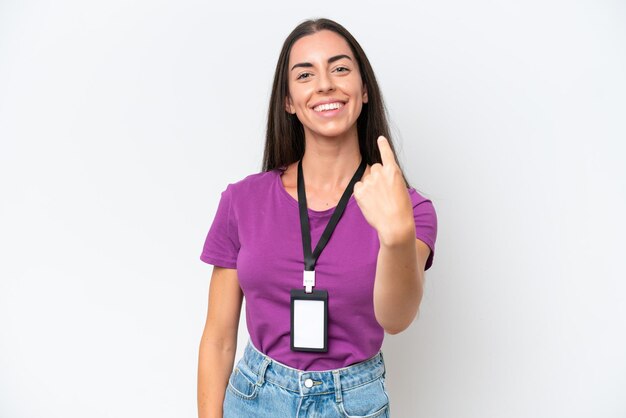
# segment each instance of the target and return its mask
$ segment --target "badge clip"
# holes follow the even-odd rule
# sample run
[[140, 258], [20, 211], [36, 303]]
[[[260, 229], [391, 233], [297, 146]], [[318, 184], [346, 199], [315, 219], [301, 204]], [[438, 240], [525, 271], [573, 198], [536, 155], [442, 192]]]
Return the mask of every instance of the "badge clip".
[[312, 289], [315, 285], [315, 272], [314, 270], [310, 271], [304, 270], [303, 277], [303, 285], [305, 288], [305, 292], [308, 293], [312, 293]]

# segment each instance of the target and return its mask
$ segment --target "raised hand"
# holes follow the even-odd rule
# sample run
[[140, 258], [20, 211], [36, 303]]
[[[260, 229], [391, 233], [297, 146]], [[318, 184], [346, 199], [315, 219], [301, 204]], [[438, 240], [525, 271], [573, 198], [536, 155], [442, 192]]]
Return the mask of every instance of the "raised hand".
[[413, 207], [402, 174], [387, 139], [382, 135], [376, 140], [381, 154], [382, 164], [376, 163], [371, 166], [369, 174], [363, 176], [361, 180], [355, 183], [353, 191], [354, 196], [366, 220], [378, 233], [380, 241], [390, 245], [405, 238], [407, 234], [414, 234]]

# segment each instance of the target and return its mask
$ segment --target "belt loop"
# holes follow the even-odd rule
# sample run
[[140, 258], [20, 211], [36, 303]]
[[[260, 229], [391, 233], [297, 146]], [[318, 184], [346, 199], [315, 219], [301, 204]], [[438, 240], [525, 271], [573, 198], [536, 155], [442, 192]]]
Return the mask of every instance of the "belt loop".
[[263, 361], [258, 371], [258, 378], [257, 383], [259, 386], [263, 385], [263, 384], [265, 380], [265, 372], [271, 361], [271, 360], [268, 356], [264, 356]]
[[335, 389], [336, 400], [337, 404], [342, 402], [342, 391], [340, 379], [339, 372], [338, 370], [333, 370], [332, 372], [333, 376]]
[[381, 359], [383, 366], [383, 375], [382, 373], [383, 379], [386, 375], [386, 366], [385, 364], [382, 350], [381, 349], [380, 354]]

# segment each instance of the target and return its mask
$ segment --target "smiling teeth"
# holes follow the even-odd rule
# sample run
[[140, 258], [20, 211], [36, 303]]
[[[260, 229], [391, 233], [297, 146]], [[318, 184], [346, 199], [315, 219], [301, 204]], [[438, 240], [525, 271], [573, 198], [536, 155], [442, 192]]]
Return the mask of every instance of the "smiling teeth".
[[343, 107], [343, 103], [338, 102], [334, 102], [332, 103], [324, 104], [314, 107], [314, 111], [323, 111], [335, 109], [339, 109], [339, 108]]

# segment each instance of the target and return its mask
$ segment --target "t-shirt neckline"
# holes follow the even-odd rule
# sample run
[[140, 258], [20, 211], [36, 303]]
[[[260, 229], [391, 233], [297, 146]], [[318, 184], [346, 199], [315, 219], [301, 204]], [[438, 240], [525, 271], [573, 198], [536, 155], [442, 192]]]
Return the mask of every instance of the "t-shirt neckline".
[[[291, 205], [299, 209], [299, 205], [297, 200], [287, 192], [282, 183], [281, 176], [284, 170], [285, 169], [277, 168], [274, 171], [276, 175], [275, 181], [281, 195], [283, 195], [290, 205]], [[329, 216], [333, 214], [336, 206], [320, 211], [314, 210], [310, 208], [307, 208], [309, 216], [321, 217], [325, 216]], [[350, 197], [346, 206], [346, 209], [355, 203], [354, 193]]]

